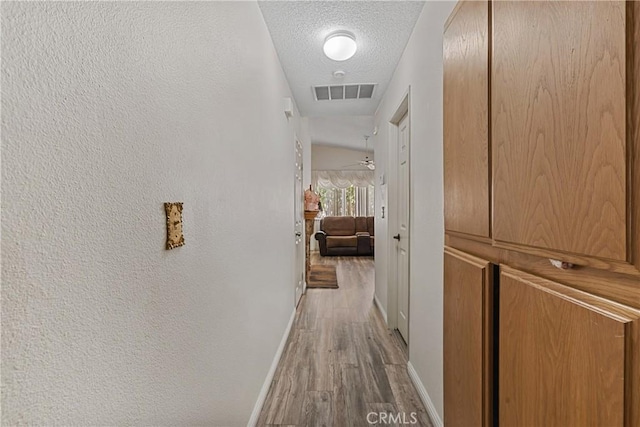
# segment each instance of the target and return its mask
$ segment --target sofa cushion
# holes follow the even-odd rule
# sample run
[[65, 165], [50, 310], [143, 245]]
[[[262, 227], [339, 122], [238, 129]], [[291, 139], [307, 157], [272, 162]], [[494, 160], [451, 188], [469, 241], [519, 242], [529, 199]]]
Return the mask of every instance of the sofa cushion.
[[327, 248], [340, 247], [357, 247], [357, 236], [330, 236], [330, 235], [326, 237]]
[[371, 246], [375, 246], [375, 236], [371, 236], [370, 239]]
[[348, 216], [342, 216], [340, 217], [325, 217], [322, 221], [322, 230], [329, 236], [355, 236], [355, 218]]
[[374, 230], [375, 232], [374, 223], [374, 217], [372, 216], [370, 217], [366, 217], [367, 223], [367, 230], [371, 236], [373, 236], [375, 235]]
[[359, 232], [368, 232], [367, 223], [367, 217], [355, 217], [355, 229], [356, 233]]

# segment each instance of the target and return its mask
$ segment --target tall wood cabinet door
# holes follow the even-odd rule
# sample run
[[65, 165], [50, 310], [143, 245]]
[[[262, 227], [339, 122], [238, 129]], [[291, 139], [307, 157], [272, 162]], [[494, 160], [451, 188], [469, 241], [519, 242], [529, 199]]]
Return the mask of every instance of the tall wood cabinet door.
[[513, 426], [640, 426], [640, 360], [639, 356], [640, 336], [639, 311], [506, 267], [501, 267], [499, 291], [499, 424], [504, 427]]
[[460, 1], [451, 16], [445, 29], [443, 45], [444, 73], [444, 146], [445, 226], [446, 230], [486, 237], [490, 236], [489, 172], [488, 111], [488, 60], [489, 48], [488, 31], [489, 7], [487, 1], [471, 1]]
[[627, 261], [626, 126], [626, 61], [627, 21], [624, 1], [535, 1], [525, 2], [493, 1], [492, 92], [492, 149], [494, 213], [493, 236], [496, 241], [517, 245], [523, 248], [557, 251], [616, 261]]
[[492, 324], [490, 320], [492, 296], [492, 268], [489, 262], [450, 248], [445, 248], [444, 263], [444, 420], [447, 427], [460, 426], [469, 427], [474, 426], [491, 425], [491, 376]]

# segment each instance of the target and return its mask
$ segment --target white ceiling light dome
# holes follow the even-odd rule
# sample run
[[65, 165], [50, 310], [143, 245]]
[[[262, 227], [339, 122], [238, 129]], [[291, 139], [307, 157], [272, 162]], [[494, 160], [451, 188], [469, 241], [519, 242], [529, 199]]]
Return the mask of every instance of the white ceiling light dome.
[[356, 53], [357, 47], [355, 36], [351, 33], [347, 31], [338, 31], [330, 34], [325, 40], [323, 51], [327, 57], [335, 61], [344, 61], [352, 57]]

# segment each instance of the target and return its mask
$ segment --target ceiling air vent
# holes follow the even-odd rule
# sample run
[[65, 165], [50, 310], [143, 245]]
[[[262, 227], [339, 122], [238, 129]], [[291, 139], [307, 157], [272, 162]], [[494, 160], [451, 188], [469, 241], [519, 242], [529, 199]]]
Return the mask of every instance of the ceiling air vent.
[[315, 87], [315, 90], [316, 100], [330, 100], [329, 91], [329, 87], [327, 86], [317, 86], [319, 87]]
[[344, 86], [330, 86], [329, 88], [331, 101], [332, 100], [341, 99], [344, 99]]
[[313, 86], [315, 98], [317, 101], [328, 100], [360, 99], [371, 99], [376, 85], [374, 84], [351, 84], [347, 85]]

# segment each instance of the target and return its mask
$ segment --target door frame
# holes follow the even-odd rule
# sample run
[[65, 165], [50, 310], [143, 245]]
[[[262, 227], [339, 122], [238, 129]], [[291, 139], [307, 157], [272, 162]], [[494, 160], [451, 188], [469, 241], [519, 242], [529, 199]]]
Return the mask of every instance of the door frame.
[[[409, 86], [402, 99], [388, 123], [389, 129], [388, 160], [388, 200], [387, 255], [387, 326], [394, 331], [398, 326], [398, 295], [397, 272], [397, 257], [394, 235], [399, 226], [397, 207], [398, 191], [398, 161], [397, 157], [399, 129], [399, 124], [406, 115], [408, 122], [409, 151], [408, 155], [409, 181], [409, 237], [413, 227], [412, 197], [413, 197], [411, 182], [411, 121], [410, 100], [411, 86]], [[410, 331], [411, 269], [411, 238], [408, 245], [409, 257], [409, 270], [407, 274], [408, 282], [408, 296], [409, 302], [407, 336], [405, 338], [409, 347], [411, 330]]]
[[[297, 184], [294, 180], [294, 234], [296, 227], [296, 223], [298, 219], [296, 216], [296, 205], [300, 210], [301, 216], [301, 224], [300, 231], [301, 233], [300, 246], [295, 254], [294, 259], [294, 307], [297, 307], [306, 291], [307, 280], [306, 273], [306, 244], [304, 210], [304, 147], [298, 136], [294, 132], [294, 163], [297, 162], [297, 152], [299, 149], [301, 162], [300, 167], [300, 194], [297, 194]], [[300, 269], [302, 281], [299, 298], [297, 293], [299, 276], [297, 275]], [[298, 259], [301, 251], [301, 261], [302, 265], [298, 265]], [[294, 171], [294, 179], [298, 171]]]

